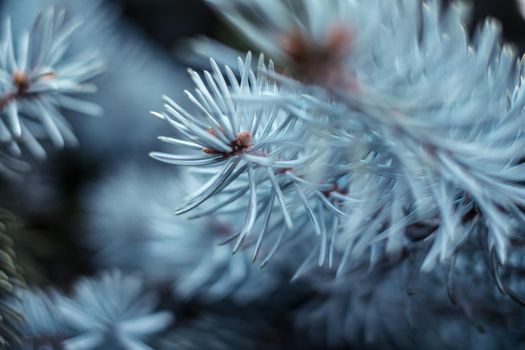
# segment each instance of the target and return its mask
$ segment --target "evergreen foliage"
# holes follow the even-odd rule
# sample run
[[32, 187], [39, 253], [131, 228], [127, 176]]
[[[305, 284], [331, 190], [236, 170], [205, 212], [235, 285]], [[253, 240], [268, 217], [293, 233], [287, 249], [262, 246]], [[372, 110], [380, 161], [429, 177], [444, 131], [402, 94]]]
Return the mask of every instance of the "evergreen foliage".
[[[18, 248], [20, 219], [6, 210], [0, 210], [0, 348], [51, 350], [146, 350], [327, 348], [414, 349], [519, 349], [524, 346], [525, 294], [524, 274], [525, 176], [525, 60], [517, 58], [516, 49], [502, 42], [500, 24], [488, 19], [472, 34], [468, 31], [471, 12], [467, 3], [432, 0], [215, 0], [204, 1], [250, 46], [245, 51], [202, 37], [176, 48], [194, 65], [188, 71], [189, 79], [179, 76], [181, 68], [119, 19], [117, 7], [98, 1], [67, 0], [62, 7], [54, 0], [7, 0], [0, 5], [4, 19], [0, 45], [0, 206], [16, 210], [45, 236], [40, 215], [46, 217], [57, 200], [63, 210], [47, 216], [61, 232], [55, 237], [60, 244], [52, 261], [33, 257], [48, 273], [46, 284], [28, 276]], [[85, 140], [85, 150], [69, 154], [74, 160], [61, 165], [72, 178], [47, 176], [57, 164], [51, 158], [46, 169], [36, 162], [48, 157], [50, 141], [57, 150], [77, 143]], [[101, 115], [105, 109], [104, 121], [85, 124], [73, 122], [75, 114]], [[165, 89], [161, 109], [151, 102]], [[154, 118], [136, 118], [151, 107]], [[202, 54], [210, 56], [208, 65], [202, 69]], [[153, 133], [162, 141], [153, 146]], [[27, 180], [32, 167], [36, 178]]]

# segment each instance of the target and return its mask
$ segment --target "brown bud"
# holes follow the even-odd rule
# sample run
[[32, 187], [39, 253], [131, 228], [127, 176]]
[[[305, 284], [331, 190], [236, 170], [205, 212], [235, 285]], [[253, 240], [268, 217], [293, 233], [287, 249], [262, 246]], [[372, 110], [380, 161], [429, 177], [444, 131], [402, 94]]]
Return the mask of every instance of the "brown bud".
[[19, 89], [24, 89], [28, 87], [29, 83], [29, 79], [26, 73], [22, 71], [15, 71], [12, 76], [13, 82]]
[[240, 147], [245, 148], [246, 148], [250, 147], [252, 142], [252, 138], [251, 134], [247, 131], [241, 131], [237, 136], [237, 141]]

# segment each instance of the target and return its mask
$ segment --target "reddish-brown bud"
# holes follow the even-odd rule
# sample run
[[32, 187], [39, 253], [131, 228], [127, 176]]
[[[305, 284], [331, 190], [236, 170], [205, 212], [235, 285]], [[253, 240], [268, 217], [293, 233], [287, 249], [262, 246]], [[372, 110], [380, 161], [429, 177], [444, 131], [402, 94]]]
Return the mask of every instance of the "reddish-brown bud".
[[293, 75], [302, 80], [325, 85], [353, 88], [353, 84], [349, 75], [345, 70], [344, 64], [346, 56], [350, 53], [353, 39], [351, 30], [345, 24], [336, 24], [327, 30], [324, 38], [316, 38], [307, 36], [307, 34], [297, 29], [293, 29], [281, 37], [280, 45], [289, 60]]
[[17, 86], [17, 88], [21, 90], [26, 89], [29, 85], [29, 79], [26, 73], [22, 71], [15, 71], [12, 76], [13, 83]]
[[247, 148], [251, 146], [252, 142], [252, 135], [247, 131], [241, 131], [237, 136], [237, 142], [240, 148]]

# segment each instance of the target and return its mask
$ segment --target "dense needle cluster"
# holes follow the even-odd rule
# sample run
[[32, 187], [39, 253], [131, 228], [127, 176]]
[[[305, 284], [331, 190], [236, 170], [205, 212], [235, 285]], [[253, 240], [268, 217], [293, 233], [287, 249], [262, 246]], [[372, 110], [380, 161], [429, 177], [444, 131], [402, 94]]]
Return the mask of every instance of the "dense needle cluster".
[[[268, 260], [276, 253], [278, 247], [301, 240], [312, 253], [295, 255], [305, 261], [297, 267], [296, 279], [308, 273], [339, 276], [338, 285], [352, 286], [354, 279], [365, 278], [371, 286], [370, 293], [345, 287], [342, 293], [330, 283], [320, 283], [330, 294], [324, 306], [317, 303], [303, 321], [315, 328], [317, 317], [328, 319], [327, 340], [334, 341], [364, 339], [366, 344], [389, 342], [376, 333], [354, 334], [364, 323], [359, 304], [382, 288], [367, 269], [402, 264], [410, 257], [415, 280], [421, 269], [429, 274], [430, 283], [446, 285], [450, 299], [480, 329], [472, 302], [484, 297], [457, 300], [455, 280], [480, 275], [479, 266], [487, 264], [482, 275], [493, 280], [503, 295], [522, 305], [515, 278], [505, 280], [509, 270], [521, 270], [508, 260], [523, 240], [525, 194], [523, 112], [525, 104], [521, 63], [511, 48], [500, 44], [500, 27], [489, 20], [470, 40], [466, 30], [467, 6], [457, 3], [443, 9], [439, 1], [402, 0], [390, 2], [335, 0], [329, 6], [318, 0], [291, 1], [217, 0], [209, 1], [259, 49], [285, 67], [284, 74], [251, 62], [251, 53], [235, 72], [226, 66], [224, 74], [212, 60], [213, 73], [205, 72], [205, 80], [192, 73], [196, 86], [195, 94], [187, 94], [196, 107], [193, 113], [182, 110], [170, 100], [160, 117], [168, 121], [180, 137], [163, 139], [179, 146], [178, 154], [152, 154], [156, 158], [174, 164], [190, 166], [207, 179], [201, 189], [178, 214], [194, 211], [211, 197], [219, 197], [220, 203], [193, 216], [231, 212], [244, 212], [245, 220], [231, 240], [237, 241], [234, 249], [255, 244], [255, 251], [274, 236]], [[274, 131], [261, 140], [251, 125]], [[374, 305], [390, 297], [390, 284]], [[395, 279], [396, 267], [385, 276]], [[352, 322], [337, 331], [339, 322]], [[330, 269], [320, 272], [315, 262]], [[284, 129], [278, 116], [289, 122]], [[382, 326], [374, 325], [370, 332], [376, 332]], [[445, 279], [436, 277], [445, 269]], [[255, 234], [257, 239], [245, 240]]]
[[[234, 250], [238, 250], [243, 243], [255, 245], [253, 256], [255, 260], [261, 250], [264, 236], [272, 236], [273, 243], [262, 263], [266, 263], [286, 236], [292, 236], [309, 222], [316, 228], [316, 233], [322, 236], [326, 246], [328, 231], [320, 224], [319, 209], [339, 211], [323, 192], [331, 193], [333, 184], [315, 185], [308, 178], [314, 169], [311, 162], [323, 152], [323, 148], [315, 148], [315, 140], [320, 137], [308, 128], [297, 114], [277, 106], [256, 104], [238, 100], [238, 96], [256, 96], [279, 93], [276, 84], [267, 79], [273, 72], [271, 61], [269, 71], [264, 64], [262, 55], [257, 63], [258, 72], [252, 70], [251, 53], [245, 61], [239, 60], [240, 81], [231, 68], [225, 66], [225, 75], [212, 59], [213, 73], [204, 72], [205, 82], [195, 72], [190, 72], [197, 87], [195, 94], [187, 93], [189, 99], [198, 109], [199, 113], [194, 116], [166, 97], [166, 112], [154, 114], [175, 127], [180, 137], [161, 137], [163, 141], [188, 148], [192, 152], [187, 154], [151, 153], [153, 157], [167, 163], [186, 166], [199, 167], [207, 181], [190, 195], [187, 205], [176, 212], [182, 214], [192, 211], [213, 197], [217, 197], [214, 203], [192, 215], [198, 217], [226, 210], [239, 210], [245, 212], [245, 219], [239, 230], [229, 240], [235, 240]], [[248, 241], [256, 231], [258, 236]]]
[[12, 34], [10, 21], [6, 20], [3, 27], [3, 37], [0, 44], [0, 142], [4, 145], [3, 149], [15, 155], [20, 155], [25, 147], [34, 157], [45, 157], [45, 150], [41, 144], [44, 139], [50, 139], [56, 147], [62, 147], [67, 144], [76, 144], [76, 138], [63, 114], [62, 109], [94, 115], [100, 114], [100, 107], [79, 99], [75, 95], [93, 92], [97, 89], [88, 81], [102, 72], [103, 65], [96, 55], [90, 54], [74, 55], [68, 50], [71, 37], [79, 26], [79, 22], [68, 19], [64, 9], [52, 7], [42, 13], [35, 21], [31, 31], [20, 34], [19, 39]]
[[[447, 265], [468, 240], [479, 240], [497, 266], [505, 263], [514, 240], [521, 240], [521, 227], [525, 218], [521, 210], [525, 199], [523, 184], [523, 91], [519, 63], [510, 47], [500, 47], [498, 24], [489, 21], [470, 43], [465, 29], [466, 7], [459, 3], [442, 10], [439, 1], [395, 1], [387, 3], [335, 0], [332, 7], [315, 0], [288, 3], [283, 1], [216, 1], [210, 2], [262, 50], [299, 72], [311, 61], [314, 69], [320, 51], [329, 56], [323, 61], [328, 67], [316, 67], [326, 72], [331, 69], [348, 84], [307, 74], [304, 84], [260, 66], [251, 68], [250, 54], [238, 71], [241, 83], [227, 67], [230, 87], [226, 87], [221, 73], [214, 62], [213, 74], [205, 73], [208, 86], [193, 72], [197, 87], [196, 96], [189, 95], [198, 108], [196, 113], [181, 112], [171, 101], [162, 115], [186, 140], [175, 139], [180, 146], [200, 150], [201, 155], [153, 155], [167, 162], [193, 166], [205, 173], [215, 174], [179, 213], [190, 212], [211, 196], [228, 197], [217, 209], [231, 202], [239, 210], [247, 211], [245, 223], [236, 235], [237, 247], [253, 232], [267, 232], [255, 225], [258, 219], [271, 216], [276, 209], [275, 196], [289, 231], [300, 227], [303, 238], [311, 231], [319, 236], [320, 264], [327, 253], [330, 261], [338, 261], [338, 276], [367, 259], [371, 264], [396, 257], [416, 243], [429, 250], [421, 263], [422, 269], [431, 270], [439, 261]], [[274, 132], [261, 141], [249, 131], [250, 146], [238, 141], [240, 119], [246, 125], [263, 125]], [[271, 89], [258, 88], [257, 75], [273, 84]], [[272, 113], [282, 114], [289, 123], [284, 129]], [[263, 182], [269, 182], [274, 190], [262, 197]], [[224, 164], [220, 173], [204, 169]], [[218, 126], [220, 132], [205, 132]], [[266, 21], [255, 21], [255, 13]], [[343, 30], [341, 16], [347, 16]]]

